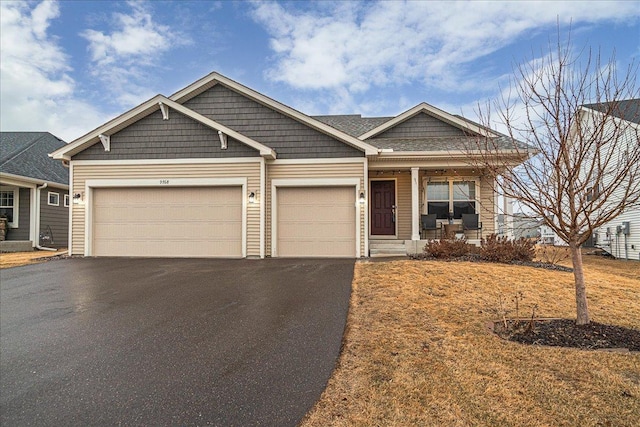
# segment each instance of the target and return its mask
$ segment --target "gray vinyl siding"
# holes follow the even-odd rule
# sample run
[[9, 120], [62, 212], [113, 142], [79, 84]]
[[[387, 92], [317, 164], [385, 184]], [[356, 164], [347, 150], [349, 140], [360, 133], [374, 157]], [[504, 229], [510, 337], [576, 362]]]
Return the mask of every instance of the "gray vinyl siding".
[[363, 157], [363, 152], [293, 119], [246, 97], [220, 84], [218, 84], [186, 102], [185, 106], [199, 113], [233, 129], [275, 150], [279, 159]]
[[[59, 248], [63, 247], [67, 247], [68, 237], [68, 223], [69, 207], [64, 207], [64, 195], [69, 193], [65, 190], [51, 188], [47, 188], [40, 191], [40, 238], [45, 234], [51, 236], [52, 240], [46, 240], [40, 239], [40, 244], [44, 246]], [[59, 194], [59, 206], [52, 206], [48, 204], [48, 192], [54, 192]]]
[[430, 137], [453, 136], [464, 136], [465, 134], [462, 130], [425, 113], [420, 113], [407, 120], [387, 130], [380, 134], [375, 136], [375, 138], [411, 138]]
[[103, 145], [99, 142], [74, 156], [72, 160], [109, 160], [144, 159], [208, 158], [259, 157], [258, 151], [228, 136], [228, 146], [227, 150], [222, 150], [218, 132], [174, 110], [169, 111], [169, 120], [162, 120], [162, 111], [158, 110], [111, 136], [110, 151], [105, 151]]
[[30, 189], [26, 188], [20, 188], [19, 193], [18, 228], [9, 228], [6, 238], [7, 240], [20, 241], [29, 241], [30, 223]]

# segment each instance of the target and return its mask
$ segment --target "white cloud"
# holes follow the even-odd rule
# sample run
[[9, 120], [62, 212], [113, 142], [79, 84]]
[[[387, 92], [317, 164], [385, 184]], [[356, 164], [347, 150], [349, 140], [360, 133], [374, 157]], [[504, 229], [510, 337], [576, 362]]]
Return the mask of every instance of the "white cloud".
[[80, 35], [89, 42], [88, 48], [92, 62], [91, 73], [109, 87], [110, 92], [121, 106], [133, 106], [155, 94], [147, 88], [151, 69], [160, 66], [163, 54], [176, 47], [190, 43], [188, 39], [168, 26], [155, 22], [150, 9], [144, 2], [128, 1], [128, 5], [131, 10], [131, 14], [119, 13], [114, 13], [109, 23], [110, 31], [99, 31], [92, 29], [85, 30]]
[[426, 87], [453, 92], [462, 92], [478, 88], [478, 79], [472, 78], [485, 71], [471, 69], [471, 62], [508, 46], [538, 31], [554, 31], [555, 23], [575, 25], [606, 21], [622, 22], [628, 19], [637, 19], [640, 15], [636, 2], [413, 2], [380, 2], [340, 2], [290, 10], [286, 5], [268, 2], [254, 2], [252, 13], [254, 20], [264, 26], [271, 36], [270, 45], [274, 53], [274, 64], [267, 72], [267, 77], [274, 81], [285, 83], [297, 89], [333, 91], [325, 105], [335, 105], [335, 97], [341, 97], [340, 93], [346, 93], [346, 97], [337, 104], [350, 104], [353, 96], [374, 89], [420, 82]]
[[48, 131], [68, 141], [74, 139], [87, 130], [103, 121], [103, 116], [88, 103], [77, 100], [74, 96], [76, 88], [75, 82], [70, 75], [71, 68], [68, 64], [68, 57], [48, 31], [49, 23], [58, 17], [60, 12], [57, 2], [44, 1], [34, 6], [26, 2], [9, 2], [1, 1], [0, 6], [0, 25], [2, 37], [0, 39], [0, 123], [3, 130], [12, 131], [31, 130]]

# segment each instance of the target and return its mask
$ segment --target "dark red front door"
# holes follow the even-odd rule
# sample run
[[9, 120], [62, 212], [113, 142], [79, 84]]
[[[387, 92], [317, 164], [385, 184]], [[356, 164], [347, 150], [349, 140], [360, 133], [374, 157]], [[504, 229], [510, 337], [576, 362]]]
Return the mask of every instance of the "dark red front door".
[[371, 181], [371, 235], [395, 235], [395, 181], [391, 180], [389, 181]]

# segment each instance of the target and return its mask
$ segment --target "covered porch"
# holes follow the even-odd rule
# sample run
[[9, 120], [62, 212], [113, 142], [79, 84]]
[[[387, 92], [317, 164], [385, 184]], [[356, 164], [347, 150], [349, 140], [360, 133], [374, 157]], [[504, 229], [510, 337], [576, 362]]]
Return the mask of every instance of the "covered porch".
[[[370, 163], [368, 173], [368, 237], [371, 256], [403, 255], [422, 252], [427, 241], [444, 237], [448, 233], [451, 238], [460, 238], [464, 235], [469, 243], [479, 245], [481, 238], [496, 232], [497, 228], [496, 219], [500, 210], [493, 180], [481, 171], [464, 165], [451, 166], [435, 165], [396, 161]], [[477, 225], [470, 224], [470, 219], [477, 221]], [[463, 217], [466, 221], [463, 227]]]

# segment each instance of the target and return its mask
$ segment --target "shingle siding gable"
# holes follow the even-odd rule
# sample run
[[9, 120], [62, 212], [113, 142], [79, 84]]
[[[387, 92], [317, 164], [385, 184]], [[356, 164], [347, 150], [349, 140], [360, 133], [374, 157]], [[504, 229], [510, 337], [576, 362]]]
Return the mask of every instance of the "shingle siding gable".
[[432, 137], [455, 136], [464, 136], [465, 134], [462, 130], [425, 113], [420, 113], [374, 137], [375, 138], [409, 138]]
[[220, 148], [221, 145], [217, 131], [175, 111], [170, 111], [168, 120], [162, 120], [162, 113], [158, 110], [111, 136], [110, 151], [106, 152], [100, 142], [73, 156], [73, 160], [110, 160], [143, 159], [202, 158], [247, 157], [256, 157], [260, 155], [258, 151], [230, 137], [228, 139], [228, 147], [225, 151]]
[[186, 102], [185, 106], [275, 150], [279, 159], [355, 157], [364, 157], [363, 152], [295, 120], [275, 110], [261, 104], [220, 84], [218, 84]]

